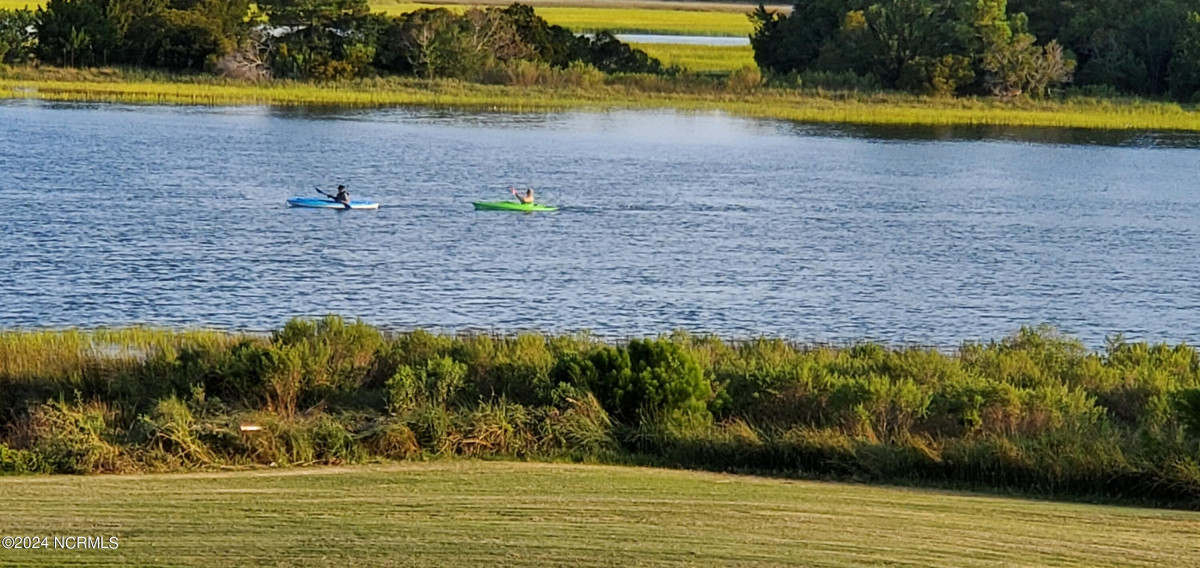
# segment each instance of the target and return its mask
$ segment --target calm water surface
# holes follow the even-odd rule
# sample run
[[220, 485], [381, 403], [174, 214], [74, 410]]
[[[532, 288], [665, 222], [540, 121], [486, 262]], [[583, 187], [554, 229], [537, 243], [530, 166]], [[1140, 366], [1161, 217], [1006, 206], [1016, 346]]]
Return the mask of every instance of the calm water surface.
[[[678, 328], [743, 336], [767, 333], [820, 342], [863, 338], [948, 345], [967, 338], [998, 338], [1025, 324], [1050, 323], [1095, 345], [1114, 332], [1155, 340], [1200, 340], [1200, 155], [1193, 139], [1048, 131], [844, 130], [707, 115], [638, 112], [505, 115], [413, 110], [301, 111], [63, 105], [24, 102], [0, 104], [0, 232], [0, 327], [146, 324], [267, 330], [295, 315], [342, 314], [392, 328], [592, 330], [609, 335], [656, 333]], [[288, 209], [283, 200], [340, 182], [385, 206], [375, 213]], [[506, 199], [508, 185], [531, 185], [561, 212], [535, 215], [472, 211], [471, 200]]]

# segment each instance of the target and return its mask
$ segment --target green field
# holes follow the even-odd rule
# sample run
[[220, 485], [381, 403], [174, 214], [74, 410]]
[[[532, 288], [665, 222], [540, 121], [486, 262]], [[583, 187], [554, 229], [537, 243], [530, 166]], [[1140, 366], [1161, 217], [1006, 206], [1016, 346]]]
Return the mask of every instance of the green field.
[[117, 550], [0, 550], [0, 566], [396, 566], [550, 566], [781, 566], [1045, 567], [1190, 566], [1200, 555], [1200, 513], [1040, 502], [952, 493], [636, 468], [467, 461], [437, 461], [399, 465], [174, 475], [0, 478], [0, 524], [5, 535], [74, 535], [119, 537]]
[[35, 0], [0, 0], [0, 10], [8, 9], [35, 8], [41, 3]]
[[644, 51], [651, 56], [659, 59], [666, 65], [676, 65], [692, 71], [705, 72], [727, 72], [746, 67], [756, 67], [752, 49], [749, 45], [743, 46], [720, 46], [657, 44], [633, 44], [633, 47]]

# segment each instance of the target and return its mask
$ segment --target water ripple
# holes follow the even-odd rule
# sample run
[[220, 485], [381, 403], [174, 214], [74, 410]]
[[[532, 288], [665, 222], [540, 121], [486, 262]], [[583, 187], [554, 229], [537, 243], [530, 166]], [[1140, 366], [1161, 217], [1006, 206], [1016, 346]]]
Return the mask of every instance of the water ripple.
[[[838, 342], [862, 338], [951, 345], [965, 338], [995, 338], [1025, 324], [1052, 323], [1096, 346], [1109, 333], [1156, 340], [1197, 341], [1200, 195], [1192, 189], [1200, 158], [1184, 139], [1135, 134], [1131, 140], [1038, 131], [1051, 144], [1034, 144], [1011, 133], [830, 129], [692, 113], [474, 114], [427, 110], [217, 109], [21, 103], [0, 104], [0, 188], [10, 203], [0, 213], [0, 326], [201, 325], [241, 329], [270, 329], [292, 316], [338, 313], [395, 328], [582, 331], [620, 337], [683, 328], [742, 336], [774, 334], [811, 341]], [[385, 205], [376, 212], [295, 210], [284, 207], [284, 198], [340, 182]], [[530, 185], [561, 211], [534, 215], [472, 211], [470, 201], [505, 199], [508, 185]]]

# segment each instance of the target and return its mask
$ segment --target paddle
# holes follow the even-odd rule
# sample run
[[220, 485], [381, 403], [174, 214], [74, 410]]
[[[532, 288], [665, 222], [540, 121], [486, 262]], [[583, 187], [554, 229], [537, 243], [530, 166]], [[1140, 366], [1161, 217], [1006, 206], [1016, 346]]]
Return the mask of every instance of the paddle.
[[[336, 196], [328, 194], [323, 191], [318, 188], [320, 187], [315, 187], [316, 191], [321, 194], [337, 202]], [[346, 202], [348, 203], [343, 203], [345, 209], [351, 209], [350, 203]]]

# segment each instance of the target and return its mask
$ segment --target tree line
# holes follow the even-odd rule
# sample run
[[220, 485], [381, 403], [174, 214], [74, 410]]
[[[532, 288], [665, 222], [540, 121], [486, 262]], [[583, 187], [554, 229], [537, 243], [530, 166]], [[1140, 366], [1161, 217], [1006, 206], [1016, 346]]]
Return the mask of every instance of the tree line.
[[661, 73], [672, 72], [655, 59], [604, 32], [587, 37], [548, 23], [529, 6], [514, 4], [506, 8], [468, 9], [459, 14], [446, 9], [423, 9], [393, 17], [371, 12], [367, 0], [265, 0], [251, 4], [248, 0], [50, 0], [40, 9], [0, 11], [0, 63], [26, 64], [34, 61], [66, 66], [124, 65], [180, 71], [209, 71], [244, 78], [277, 78], [311, 80], [335, 80], [384, 74], [407, 74], [428, 77], [478, 78], [483, 73], [524, 60], [559, 68], [585, 64], [604, 72]]
[[1043, 96], [1072, 84], [1085, 94], [1102, 96], [1127, 95], [1168, 96], [1181, 101], [1196, 101], [1200, 92], [1200, 0], [1012, 0], [1011, 5], [1005, 0], [797, 0], [790, 15], [769, 12], [761, 6], [751, 17], [756, 27], [751, 39], [756, 61], [763, 70], [779, 75], [823, 74], [848, 78], [844, 82], [937, 95]]

